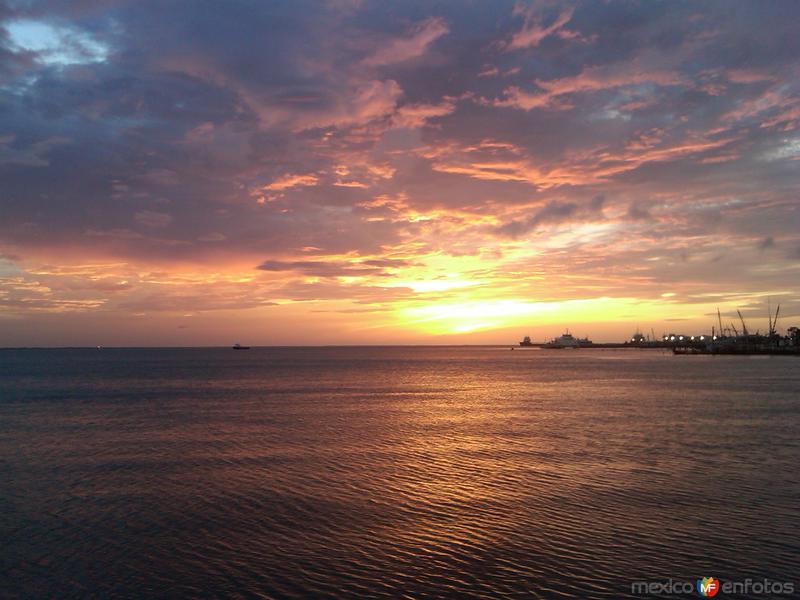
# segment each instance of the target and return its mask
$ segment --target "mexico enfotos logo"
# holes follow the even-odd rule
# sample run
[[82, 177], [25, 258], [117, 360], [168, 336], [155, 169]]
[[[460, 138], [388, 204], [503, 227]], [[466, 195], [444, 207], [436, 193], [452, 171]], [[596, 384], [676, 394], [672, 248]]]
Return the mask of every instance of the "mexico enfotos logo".
[[720, 592], [724, 594], [742, 594], [750, 596], [760, 595], [777, 596], [794, 594], [795, 586], [793, 582], [785, 581], [776, 581], [768, 579], [755, 579], [749, 578], [738, 581], [722, 581], [713, 577], [703, 577], [693, 582], [689, 581], [668, 579], [663, 581], [636, 581], [631, 583], [631, 592], [638, 595], [649, 596], [685, 594], [697, 594], [702, 597], [714, 597]]
[[696, 587], [697, 591], [701, 596], [708, 597], [712, 597], [716, 595], [720, 588], [720, 584], [719, 580], [712, 577], [705, 577], [696, 581]]

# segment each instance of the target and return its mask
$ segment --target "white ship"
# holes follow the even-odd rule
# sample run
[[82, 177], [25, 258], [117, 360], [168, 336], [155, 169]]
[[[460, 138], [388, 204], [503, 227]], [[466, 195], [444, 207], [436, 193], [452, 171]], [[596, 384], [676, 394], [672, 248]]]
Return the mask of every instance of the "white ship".
[[567, 330], [566, 332], [557, 338], [553, 339], [542, 346], [544, 348], [555, 349], [578, 348], [592, 346], [592, 341], [587, 338], [576, 338]]

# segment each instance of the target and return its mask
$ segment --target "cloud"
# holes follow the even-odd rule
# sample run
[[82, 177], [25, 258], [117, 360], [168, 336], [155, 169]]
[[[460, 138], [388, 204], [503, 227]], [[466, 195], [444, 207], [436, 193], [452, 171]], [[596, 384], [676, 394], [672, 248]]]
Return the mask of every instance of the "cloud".
[[213, 232], [211, 233], [205, 234], [198, 237], [197, 240], [203, 242], [221, 242], [226, 240], [228, 238], [224, 234], [217, 232]]
[[376, 67], [401, 63], [421, 56], [426, 53], [429, 47], [435, 40], [448, 33], [449, 29], [443, 19], [436, 17], [431, 17], [415, 25], [409, 36], [396, 38], [389, 40], [380, 48], [364, 61], [366, 65]]
[[[343, 3], [234, 3], [201, 9], [186, 0], [175, 0], [157, 11], [148, 3], [44, 1], [0, 7], [0, 181], [0, 254], [19, 258], [0, 265], [0, 293], [19, 315], [66, 310], [122, 323], [134, 313], [193, 304], [234, 313], [237, 297], [249, 311], [268, 306], [298, 331], [312, 322], [311, 310], [325, 310], [333, 330], [353, 332], [356, 321], [335, 320], [360, 309], [364, 327], [377, 326], [374, 315], [394, 316], [425, 293], [429, 304], [476, 298], [540, 297], [553, 287], [561, 300], [620, 295], [659, 298], [668, 282], [677, 303], [696, 304], [697, 280], [734, 301], [766, 290], [800, 294], [791, 276], [796, 269], [798, 168], [798, 6], [792, 3], [661, 4], [628, 2], [444, 3], [435, 5]], [[8, 35], [9, 22], [49, 23], [39, 50]], [[68, 265], [105, 264], [103, 272], [44, 274], [41, 265]], [[380, 322], [397, 336], [397, 323]]]
[[647, 84], [658, 86], [678, 86], [686, 83], [682, 76], [675, 71], [662, 69], [653, 69], [633, 63], [627, 63], [587, 68], [578, 75], [548, 80], [536, 79], [534, 83], [540, 91], [527, 92], [516, 86], [510, 86], [503, 91], [503, 96], [493, 101], [494, 106], [508, 106], [528, 111], [537, 108], [572, 109], [574, 105], [562, 97], [569, 94], [586, 93]]
[[572, 106], [565, 102], [557, 102], [553, 94], [545, 93], [533, 93], [524, 91], [518, 86], [511, 86], [503, 90], [503, 97], [493, 100], [492, 105], [499, 107], [512, 107], [528, 111], [538, 108], [568, 109]]
[[336, 260], [322, 261], [318, 260], [308, 261], [293, 261], [267, 260], [258, 265], [257, 269], [270, 272], [284, 272], [291, 271], [301, 273], [308, 276], [321, 277], [381, 277], [387, 275], [386, 270], [409, 266], [409, 261], [397, 259], [365, 259], [367, 260], [348, 261]]
[[448, 98], [438, 104], [407, 104], [399, 107], [392, 118], [392, 122], [394, 126], [399, 127], [418, 128], [426, 124], [429, 119], [446, 116], [453, 113], [455, 109], [455, 100]]
[[23, 51], [32, 53], [36, 61], [43, 65], [50, 66], [62, 66], [100, 62], [107, 60], [108, 48], [101, 42], [95, 39], [84, 31], [66, 26], [49, 23], [45, 21], [30, 19], [17, 19], [9, 21], [5, 26], [9, 40], [13, 46]]
[[775, 241], [772, 236], [768, 236], [759, 241], [758, 245], [758, 249], [763, 251], [775, 247]]
[[122, 240], [139, 240], [144, 238], [143, 234], [124, 228], [114, 228], [116, 229], [105, 230], [87, 229], [85, 233], [86, 235], [91, 237], [110, 238]]
[[499, 235], [514, 238], [518, 238], [536, 229], [542, 225], [554, 225], [581, 220], [598, 220], [603, 218], [603, 207], [605, 203], [605, 196], [596, 194], [585, 207], [573, 202], [563, 202], [553, 201], [549, 202], [528, 218], [513, 220], [496, 228], [495, 233]]
[[54, 136], [35, 142], [31, 143], [25, 147], [16, 147], [15, 141], [17, 136], [13, 134], [7, 134], [0, 137], [0, 164], [15, 165], [26, 167], [47, 167], [50, 163], [48, 155], [51, 151], [65, 144], [69, 144], [70, 140], [66, 138], [58, 136]]
[[748, 84], [774, 81], [775, 80], [774, 76], [768, 73], [761, 72], [757, 70], [741, 68], [742, 69], [730, 69], [725, 72], [726, 77], [731, 83]]
[[265, 190], [282, 191], [301, 186], [314, 186], [319, 183], [319, 179], [317, 175], [313, 174], [286, 174], [279, 177], [264, 187]]
[[569, 38], [575, 34], [562, 29], [572, 18], [575, 10], [570, 7], [559, 12], [549, 25], [545, 25], [534, 14], [533, 7], [523, 8], [518, 5], [513, 12], [516, 14], [520, 14], [524, 16], [524, 24], [521, 30], [513, 34], [508, 45], [508, 49], [518, 49], [538, 46], [542, 41], [549, 36], [559, 32], [564, 33]]
[[359, 87], [351, 104], [343, 108], [341, 117], [334, 121], [336, 124], [365, 123], [389, 115], [394, 109], [402, 93], [400, 86], [393, 80], [385, 81], [371, 81]]
[[312, 105], [308, 108], [282, 105], [274, 112], [268, 109], [262, 109], [262, 114], [267, 123], [278, 125], [288, 122], [296, 131], [306, 131], [310, 129], [332, 127], [343, 129], [356, 126], [366, 126], [375, 121], [387, 120], [394, 112], [403, 92], [398, 83], [392, 79], [382, 80], [356, 80], [344, 89], [338, 90], [318, 106]]
[[600, 67], [591, 67], [584, 70], [578, 75], [549, 80], [536, 80], [536, 84], [542, 88], [549, 94], [554, 95], [610, 89], [627, 86], [639, 85], [647, 83], [662, 86], [679, 85], [685, 83], [684, 79], [677, 71], [662, 69], [653, 69], [647, 66], [639, 65], [634, 61], [622, 64], [618, 63]]
[[169, 214], [165, 213], [147, 210], [143, 210], [136, 213], [134, 216], [136, 222], [150, 228], [163, 228], [169, 225], [173, 221], [173, 217]]
[[628, 207], [626, 213], [627, 218], [633, 221], [648, 221], [653, 218], [649, 207], [638, 201], [633, 201]]

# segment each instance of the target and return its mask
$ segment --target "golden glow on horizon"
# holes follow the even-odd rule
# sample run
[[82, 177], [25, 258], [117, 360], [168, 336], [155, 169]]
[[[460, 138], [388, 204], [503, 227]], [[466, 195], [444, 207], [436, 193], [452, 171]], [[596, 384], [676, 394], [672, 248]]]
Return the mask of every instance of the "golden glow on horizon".
[[[56, 267], [33, 266], [26, 271], [37, 276], [36, 282], [19, 277], [7, 280], [17, 294], [37, 302], [36, 312], [69, 313], [108, 311], [108, 299], [128, 293], [126, 309], [134, 316], [187, 318], [191, 314], [205, 325], [216, 319], [229, 319], [235, 310], [263, 324], [283, 319], [286, 330], [299, 323], [333, 332], [346, 331], [362, 340], [378, 334], [385, 340], [422, 339], [438, 336], [489, 334], [493, 331], [516, 330], [521, 335], [535, 330], [540, 338], [569, 326], [579, 335], [595, 336], [602, 324], [640, 323], [644, 329], [659, 324], [657, 329], [684, 329], [696, 333], [709, 332], [717, 306], [729, 299], [740, 304], [760, 302], [765, 293], [777, 297], [790, 293], [784, 289], [748, 294], [691, 288], [673, 283], [670, 290], [651, 285], [648, 294], [607, 294], [615, 279], [594, 279], [564, 270], [548, 254], [553, 238], [536, 243], [501, 242], [471, 254], [454, 256], [443, 253], [415, 253], [412, 246], [393, 256], [316, 256], [283, 261], [276, 271], [254, 271], [252, 264], [232, 264], [225, 270], [191, 270], [177, 265], [170, 270], [151, 271], [124, 263], [79, 264]], [[81, 278], [95, 291], [90, 297], [49, 299], [60, 293], [59, 284], [74, 289]], [[632, 272], [619, 277], [620, 286], [637, 292]], [[607, 230], [606, 226], [582, 225], [584, 235]], [[620, 325], [620, 340], [628, 336], [629, 325]], [[320, 267], [320, 275], [304, 271]], [[678, 321], [672, 327], [666, 321]]]
[[[622, 236], [618, 222], [552, 225], [549, 236], [485, 240], [480, 231], [447, 238], [456, 245], [434, 250], [418, 241], [395, 245], [392, 252], [321, 254], [312, 246], [300, 253], [274, 259], [269, 269], [255, 269], [260, 257], [247, 257], [206, 270], [184, 264], [160, 265], [102, 262], [53, 265], [34, 264], [5, 280], [8, 296], [23, 301], [36, 313], [73, 314], [101, 320], [123, 314], [152, 323], [169, 338], [192, 344], [194, 330], [225, 336], [228, 330], [253, 343], [420, 343], [433, 339], [483, 343], [512, 343], [526, 333], [540, 340], [566, 329], [604, 342], [626, 339], [638, 324], [643, 330], [678, 331], [694, 334], [710, 333], [718, 307], [759, 305], [764, 297], [781, 298], [791, 291], [775, 289], [750, 293], [710, 288], [703, 283], [672, 281], [663, 285], [633, 268], [617, 268], [606, 258], [609, 246], [625, 252], [648, 251], [650, 242]], [[450, 224], [432, 222], [431, 238]], [[570, 240], [577, 236], [586, 244], [573, 252]]]
[[400, 320], [408, 326], [414, 327], [430, 334], [460, 333], [488, 329], [498, 329], [516, 326], [538, 326], [544, 324], [561, 324], [611, 321], [621, 319], [642, 318], [654, 310], [653, 303], [647, 303], [631, 298], [615, 298], [601, 297], [590, 299], [554, 301], [543, 302], [518, 299], [500, 300], [467, 300], [457, 303], [444, 303], [407, 307], [400, 310]]
[[456, 289], [464, 288], [481, 284], [483, 282], [477, 281], [458, 280], [458, 274], [454, 274], [446, 278], [430, 280], [424, 280], [410, 281], [398, 280], [392, 283], [390, 287], [407, 287], [418, 293], [439, 292]]

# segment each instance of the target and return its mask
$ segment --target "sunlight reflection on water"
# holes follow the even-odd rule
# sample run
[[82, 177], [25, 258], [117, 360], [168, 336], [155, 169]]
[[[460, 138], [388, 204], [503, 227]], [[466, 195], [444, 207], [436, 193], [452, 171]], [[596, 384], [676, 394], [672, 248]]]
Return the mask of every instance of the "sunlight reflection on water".
[[232, 352], [226, 349], [168, 350], [48, 350], [0, 351], [0, 449], [4, 590], [13, 597], [229, 595], [262, 597], [351, 596], [419, 597], [494, 596], [630, 598], [630, 581], [696, 577], [789, 579], [798, 569], [800, 521], [799, 418], [800, 374], [794, 358], [676, 357], [656, 351], [518, 351], [494, 348], [285, 348]]

